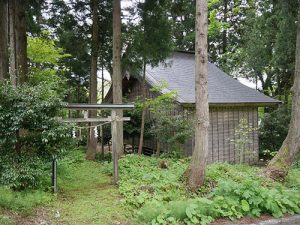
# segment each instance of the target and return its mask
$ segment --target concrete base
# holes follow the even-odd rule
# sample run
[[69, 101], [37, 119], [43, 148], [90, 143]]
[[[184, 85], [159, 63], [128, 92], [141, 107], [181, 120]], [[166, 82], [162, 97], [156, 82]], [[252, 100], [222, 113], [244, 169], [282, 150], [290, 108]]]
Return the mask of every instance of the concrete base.
[[[246, 225], [300, 225], [300, 215], [296, 215], [294, 216], [287, 217], [285, 218], [277, 219], [273, 219], [259, 222], [250, 224], [243, 224]], [[235, 224], [227, 224], [230, 225], [237, 225]]]

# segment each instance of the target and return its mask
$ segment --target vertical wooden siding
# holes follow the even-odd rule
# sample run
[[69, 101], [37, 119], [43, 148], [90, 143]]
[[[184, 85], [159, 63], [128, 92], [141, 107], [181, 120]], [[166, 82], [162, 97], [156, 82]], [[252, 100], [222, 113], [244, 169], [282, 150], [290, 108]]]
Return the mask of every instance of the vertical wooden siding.
[[[258, 110], [256, 106], [236, 106], [226, 107], [222, 106], [218, 107], [212, 106], [209, 110], [210, 121], [209, 134], [209, 146], [208, 163], [219, 162], [227, 162], [234, 163], [238, 162], [238, 153], [235, 148], [235, 146], [230, 140], [234, 139], [234, 131], [242, 118], [246, 119], [250, 125], [256, 128], [258, 127]], [[248, 135], [252, 142], [248, 147], [255, 153], [251, 156], [246, 156], [244, 161], [247, 163], [255, 163], [258, 159], [258, 137], [257, 130]], [[136, 97], [142, 95], [140, 82], [135, 82], [130, 88], [130, 91], [126, 92], [127, 97], [130, 101], [134, 101]], [[191, 155], [194, 147], [194, 137], [193, 137], [183, 145], [182, 145], [185, 155]], [[156, 149], [157, 142], [154, 137], [150, 139], [145, 139], [144, 147], [151, 149]], [[184, 108], [178, 105], [178, 108], [173, 112], [169, 112], [172, 114], [177, 115], [184, 112]], [[154, 97], [157, 95], [149, 90], [147, 86], [147, 98]], [[161, 151], [168, 151], [169, 147], [167, 144], [161, 143]], [[134, 145], [138, 146], [138, 137], [134, 137]], [[147, 118], [151, 118], [149, 110], [147, 113]], [[125, 142], [132, 145], [132, 139]]]
[[[239, 154], [235, 148], [235, 145], [229, 140], [233, 140], [235, 137], [234, 133], [236, 127], [238, 127], [240, 120], [243, 118], [247, 120], [250, 126], [257, 128], [258, 126], [258, 116], [257, 107], [253, 106], [235, 106], [233, 107], [210, 107], [210, 116], [209, 139], [209, 148], [208, 163], [217, 162], [227, 162], [234, 163], [238, 162], [238, 154]], [[256, 162], [258, 159], [258, 136], [257, 131], [254, 131], [248, 134], [251, 141], [247, 148], [253, 150], [253, 154], [246, 154], [244, 157], [244, 162], [250, 164]]]

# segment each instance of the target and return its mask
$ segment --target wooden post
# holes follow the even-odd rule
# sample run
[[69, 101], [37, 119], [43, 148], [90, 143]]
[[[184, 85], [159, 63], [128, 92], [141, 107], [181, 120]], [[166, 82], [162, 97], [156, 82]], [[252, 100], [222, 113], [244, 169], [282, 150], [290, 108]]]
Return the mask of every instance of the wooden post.
[[54, 159], [53, 157], [52, 164], [52, 187], [53, 193], [56, 193], [57, 191], [57, 161], [56, 156]]
[[117, 114], [116, 110], [113, 109], [111, 112], [111, 125], [112, 143], [112, 150], [113, 168], [113, 173], [114, 181], [113, 179], [114, 184], [117, 184], [118, 180], [118, 143], [117, 144], [118, 139], [119, 138], [117, 138], [119, 134], [117, 133], [119, 132], [117, 128]]

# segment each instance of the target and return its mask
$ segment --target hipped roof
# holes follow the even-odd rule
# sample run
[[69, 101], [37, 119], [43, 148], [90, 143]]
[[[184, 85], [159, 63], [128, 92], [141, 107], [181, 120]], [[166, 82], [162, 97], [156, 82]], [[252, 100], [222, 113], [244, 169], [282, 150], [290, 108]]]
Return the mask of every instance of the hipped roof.
[[[146, 71], [146, 82], [152, 86], [158, 86], [156, 85], [166, 84], [166, 88], [161, 91], [164, 93], [172, 91], [177, 91], [178, 97], [177, 102], [190, 104], [195, 103], [195, 57], [194, 53], [186, 52], [175, 52], [171, 57], [167, 59], [165, 63], [161, 63], [156, 67], [147, 66]], [[246, 86], [241, 83], [237, 80], [225, 73], [214, 64], [210, 62], [208, 64], [208, 91], [209, 93], [208, 98], [209, 104], [262, 104], [260, 105], [269, 104], [277, 104], [281, 102], [265, 95], [260, 92]]]

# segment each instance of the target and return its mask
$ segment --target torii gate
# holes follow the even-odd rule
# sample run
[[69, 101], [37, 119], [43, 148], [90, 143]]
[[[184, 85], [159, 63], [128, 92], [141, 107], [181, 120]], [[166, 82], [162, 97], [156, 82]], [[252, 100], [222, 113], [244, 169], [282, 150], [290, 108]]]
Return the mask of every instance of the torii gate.
[[61, 121], [68, 123], [85, 123], [106, 122], [110, 122], [111, 124], [112, 145], [113, 171], [114, 183], [117, 184], [118, 180], [118, 165], [117, 146], [118, 146], [116, 141], [118, 140], [117, 137], [119, 136], [119, 132], [120, 132], [117, 128], [117, 122], [120, 121], [130, 121], [130, 117], [121, 117], [121, 118], [117, 116], [117, 112], [120, 111], [132, 109], [134, 108], [134, 104], [82, 104], [77, 103], [73, 104], [68, 104], [65, 108], [69, 110], [81, 110], [86, 111], [97, 110], [101, 110], [105, 109], [107, 110], [111, 110], [111, 116], [110, 116], [106, 118], [72, 118], [64, 119]]

